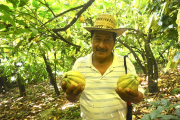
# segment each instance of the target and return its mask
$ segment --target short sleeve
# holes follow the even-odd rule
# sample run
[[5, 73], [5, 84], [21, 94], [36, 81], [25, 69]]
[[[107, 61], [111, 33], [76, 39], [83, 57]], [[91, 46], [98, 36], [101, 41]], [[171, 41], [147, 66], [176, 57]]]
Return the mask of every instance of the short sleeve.
[[136, 70], [133, 64], [127, 56], [126, 61], [127, 69], [127, 73], [132, 73], [136, 74]]
[[80, 61], [81, 60], [77, 59], [74, 64], [72, 68], [73, 71], [79, 71], [78, 67], [79, 68]]

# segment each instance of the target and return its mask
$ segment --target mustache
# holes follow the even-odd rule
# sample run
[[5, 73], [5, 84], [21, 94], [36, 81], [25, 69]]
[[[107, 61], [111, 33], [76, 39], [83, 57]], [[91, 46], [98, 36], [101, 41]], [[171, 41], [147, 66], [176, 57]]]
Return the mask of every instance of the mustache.
[[97, 49], [96, 50], [96, 51], [105, 52], [108, 50], [99, 48]]

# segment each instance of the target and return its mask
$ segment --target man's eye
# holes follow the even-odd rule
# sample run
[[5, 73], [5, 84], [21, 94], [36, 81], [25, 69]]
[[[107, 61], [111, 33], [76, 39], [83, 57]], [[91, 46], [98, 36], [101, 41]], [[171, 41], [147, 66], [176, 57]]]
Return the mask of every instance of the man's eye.
[[95, 38], [96, 41], [100, 41], [100, 39], [99, 38]]
[[108, 42], [112, 41], [109, 39], [104, 40], [107, 42]]

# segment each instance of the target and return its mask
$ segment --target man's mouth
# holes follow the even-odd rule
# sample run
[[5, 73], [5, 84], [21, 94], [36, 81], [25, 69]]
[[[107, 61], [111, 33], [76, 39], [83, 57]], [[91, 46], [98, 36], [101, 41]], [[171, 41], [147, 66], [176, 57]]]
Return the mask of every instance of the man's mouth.
[[106, 52], [108, 50], [101, 49], [97, 49], [98, 52]]

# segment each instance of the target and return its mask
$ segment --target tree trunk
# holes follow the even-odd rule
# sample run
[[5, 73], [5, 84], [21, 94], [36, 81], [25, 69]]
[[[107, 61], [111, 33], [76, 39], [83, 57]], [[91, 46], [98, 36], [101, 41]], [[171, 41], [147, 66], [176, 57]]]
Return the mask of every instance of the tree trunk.
[[22, 96], [26, 96], [25, 87], [25, 86], [22, 82], [23, 79], [19, 74], [17, 80], [20, 93], [21, 98]]
[[55, 91], [57, 95], [60, 95], [60, 93], [57, 86], [55, 78], [53, 75], [52, 70], [50, 66], [47, 62], [47, 60], [45, 56], [45, 54], [43, 54], [43, 58], [45, 62], [46, 66], [46, 69], [49, 75], [50, 79], [50, 80], [52, 83], [54, 87]]
[[150, 47], [150, 35], [151, 31], [150, 29], [147, 39], [144, 39], [145, 43], [145, 49], [147, 62], [148, 74], [147, 72], [148, 76], [148, 88], [150, 93], [158, 92], [158, 83], [157, 85], [158, 81], [157, 83], [158, 75], [158, 68], [154, 57], [152, 51]]

